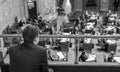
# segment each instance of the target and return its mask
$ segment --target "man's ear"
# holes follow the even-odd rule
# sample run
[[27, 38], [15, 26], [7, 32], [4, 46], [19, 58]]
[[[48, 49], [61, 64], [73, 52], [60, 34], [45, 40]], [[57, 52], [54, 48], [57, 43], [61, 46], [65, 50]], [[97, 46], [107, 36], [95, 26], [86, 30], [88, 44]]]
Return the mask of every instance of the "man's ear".
[[36, 44], [37, 45], [39, 41], [39, 38], [37, 37], [35, 37], [33, 41], [35, 45]]
[[34, 40], [35, 41], [38, 39], [35, 37]]
[[35, 37], [33, 41], [34, 43], [37, 42], [37, 37]]
[[36, 40], [36, 36], [33, 41], [35, 44]]

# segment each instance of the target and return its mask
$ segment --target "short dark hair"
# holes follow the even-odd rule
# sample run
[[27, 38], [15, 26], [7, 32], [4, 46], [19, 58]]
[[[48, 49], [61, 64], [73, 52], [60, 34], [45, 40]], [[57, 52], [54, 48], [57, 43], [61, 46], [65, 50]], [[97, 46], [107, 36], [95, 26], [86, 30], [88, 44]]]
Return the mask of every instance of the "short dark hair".
[[39, 33], [39, 30], [37, 26], [32, 25], [28, 25], [23, 31], [22, 35], [24, 40], [24, 42], [28, 43], [32, 43], [35, 37], [37, 37]]

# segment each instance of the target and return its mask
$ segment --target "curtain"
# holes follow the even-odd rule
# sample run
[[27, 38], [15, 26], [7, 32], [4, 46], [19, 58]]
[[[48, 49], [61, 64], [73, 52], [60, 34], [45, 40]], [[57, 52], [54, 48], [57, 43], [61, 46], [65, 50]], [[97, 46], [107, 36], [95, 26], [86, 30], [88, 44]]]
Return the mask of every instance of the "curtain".
[[65, 4], [64, 2], [65, 6], [64, 5], [65, 12], [67, 15], [71, 13], [71, 5], [70, 0], [65, 0]]

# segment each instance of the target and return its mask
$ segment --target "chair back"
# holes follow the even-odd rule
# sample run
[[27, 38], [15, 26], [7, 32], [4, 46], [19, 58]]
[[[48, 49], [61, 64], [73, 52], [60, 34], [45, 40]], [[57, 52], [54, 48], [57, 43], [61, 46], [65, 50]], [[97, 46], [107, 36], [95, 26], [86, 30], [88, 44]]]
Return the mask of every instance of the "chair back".
[[111, 53], [109, 52], [114, 51], [115, 54], [116, 52], [117, 45], [115, 44], [110, 44], [112, 45], [108, 45], [107, 52]]
[[91, 54], [92, 53], [92, 49], [93, 45], [90, 43], [84, 43], [83, 46], [84, 51]]
[[61, 42], [60, 45], [61, 51], [64, 52], [68, 52], [69, 50], [69, 43], [67, 42]]

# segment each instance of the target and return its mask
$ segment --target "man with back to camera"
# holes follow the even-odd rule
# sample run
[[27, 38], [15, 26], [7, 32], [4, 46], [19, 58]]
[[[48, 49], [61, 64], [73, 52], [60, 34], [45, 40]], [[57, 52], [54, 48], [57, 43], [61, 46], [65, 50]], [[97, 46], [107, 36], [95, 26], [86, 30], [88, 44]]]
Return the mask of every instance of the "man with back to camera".
[[[39, 31], [35, 26], [31, 25], [28, 26], [24, 29], [22, 34], [24, 41], [23, 43], [15, 46], [10, 47], [8, 51], [10, 58], [10, 72], [48, 72], [48, 66], [47, 57], [47, 53], [46, 49], [40, 46], [37, 46], [37, 45], [39, 41], [39, 36], [38, 38]], [[41, 66], [42, 68], [40, 71]]]

